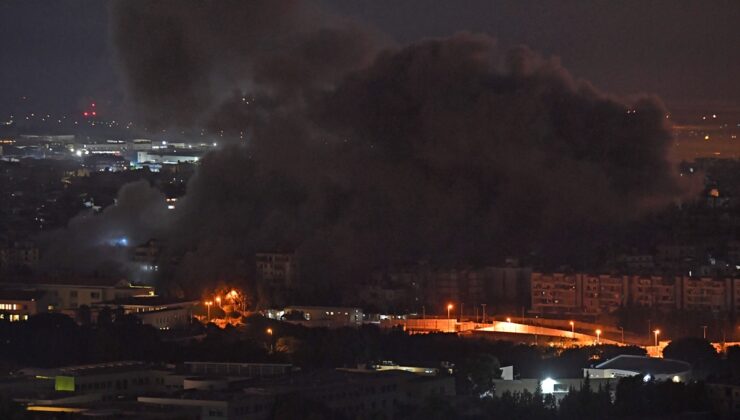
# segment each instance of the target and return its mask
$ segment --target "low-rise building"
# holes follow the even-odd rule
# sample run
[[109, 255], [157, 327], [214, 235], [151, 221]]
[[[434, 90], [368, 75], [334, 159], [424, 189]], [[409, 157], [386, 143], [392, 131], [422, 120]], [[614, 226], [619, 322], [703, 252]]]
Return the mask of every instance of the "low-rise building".
[[48, 384], [48, 392], [35, 393], [31, 395], [14, 395], [23, 400], [30, 406], [37, 406], [48, 407], [90, 404], [102, 401], [112, 401], [123, 395], [135, 396], [164, 387], [165, 377], [171, 374], [167, 370], [148, 365], [142, 362], [123, 361], [116, 362], [46, 369], [30, 368], [24, 369], [19, 372], [31, 381], [44, 382]]
[[282, 311], [270, 312], [274, 316], [287, 322], [299, 323], [306, 326], [323, 326], [332, 328], [350, 326], [358, 326], [362, 325], [363, 319], [363, 309], [352, 307], [329, 307], [307, 306], [291, 306], [286, 308]]
[[48, 311], [73, 311], [83, 305], [90, 306], [104, 302], [138, 296], [147, 296], [154, 295], [154, 287], [143, 285], [136, 285], [126, 281], [120, 281], [113, 284], [63, 284], [41, 283], [0, 283], [0, 289], [6, 289], [44, 292], [48, 298]]
[[583, 375], [592, 378], [616, 378], [640, 376], [648, 380], [669, 380], [675, 382], [685, 382], [690, 379], [691, 371], [691, 365], [682, 361], [664, 358], [630, 355], [620, 355], [599, 364], [592, 368], [583, 368]]
[[47, 311], [48, 305], [45, 299], [46, 294], [44, 292], [15, 290], [0, 290], [0, 321], [8, 320], [12, 322], [17, 321], [23, 321], [36, 314]]
[[145, 295], [143, 296], [132, 296], [94, 304], [92, 306], [93, 309], [99, 310], [104, 307], [115, 308], [122, 308], [125, 314], [131, 314], [140, 319], [143, 324], [147, 325], [151, 325], [159, 329], [165, 330], [179, 328], [189, 325], [193, 317], [193, 309], [200, 301], [173, 300], [154, 295]]

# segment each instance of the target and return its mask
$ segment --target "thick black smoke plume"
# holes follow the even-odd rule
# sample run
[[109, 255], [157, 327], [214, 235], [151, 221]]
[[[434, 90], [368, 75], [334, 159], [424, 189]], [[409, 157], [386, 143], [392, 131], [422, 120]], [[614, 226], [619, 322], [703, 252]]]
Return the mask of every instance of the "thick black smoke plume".
[[[145, 181], [138, 181], [124, 186], [119, 190], [115, 204], [104, 209], [101, 215], [95, 214], [92, 210], [79, 214], [69, 222], [68, 228], [43, 235], [40, 239], [45, 252], [40, 271], [59, 274], [68, 281], [72, 281], [75, 275], [86, 277], [92, 275], [119, 279], [139, 270], [131, 262], [131, 246], [142, 243], [150, 239], [167, 233], [170, 229], [167, 206], [164, 195]], [[142, 280], [138, 277], [132, 280]]]
[[665, 155], [670, 137], [660, 102], [647, 98], [629, 106], [608, 98], [586, 83], [575, 79], [554, 60], [544, 59], [524, 47], [503, 51], [489, 37], [466, 34], [399, 47], [377, 48], [373, 36], [352, 23], [323, 13], [310, 3], [294, 1], [125, 1], [113, 6], [114, 39], [131, 97], [139, 111], [162, 126], [211, 124], [231, 134], [248, 133], [248, 140], [206, 157], [175, 214], [174, 226], [164, 234], [177, 262], [168, 278], [189, 290], [198, 290], [211, 282], [247, 278], [254, 252], [287, 248], [298, 253], [304, 283], [318, 288], [353, 283], [377, 268], [400, 262], [427, 259], [436, 264], [485, 263], [505, 254], [538, 251], [555, 255], [577, 254], [577, 250], [592, 247], [599, 226], [628, 221], [648, 209], [664, 205], [681, 193]]

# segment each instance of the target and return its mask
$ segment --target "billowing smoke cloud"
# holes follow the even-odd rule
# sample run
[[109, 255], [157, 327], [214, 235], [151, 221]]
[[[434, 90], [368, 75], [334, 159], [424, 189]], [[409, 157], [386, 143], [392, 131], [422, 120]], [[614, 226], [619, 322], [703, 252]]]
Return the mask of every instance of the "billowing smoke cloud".
[[682, 192], [665, 157], [670, 136], [660, 102], [647, 98], [629, 106], [611, 99], [584, 82], [576, 80], [554, 60], [544, 59], [525, 48], [502, 50], [488, 37], [465, 34], [398, 47], [376, 49], [372, 36], [350, 22], [327, 15], [308, 3], [293, 1], [124, 1], [113, 6], [114, 37], [131, 98], [143, 115], [152, 116], [161, 125], [211, 124], [231, 134], [248, 133], [248, 141], [207, 156], [178, 206], [173, 227], [163, 234], [176, 261], [167, 278], [192, 291], [212, 282], [247, 278], [254, 252], [286, 248], [298, 252], [304, 283], [321, 288], [355, 282], [372, 270], [395, 263], [425, 259], [438, 264], [485, 263], [507, 253], [538, 251], [557, 255], [591, 247], [601, 226], [628, 221], [650, 208], [664, 205]]
[[[184, 125], [189, 126], [206, 123], [213, 117], [218, 117], [221, 103], [228, 97], [242, 98], [242, 92], [250, 92], [249, 103], [256, 97], [270, 97], [269, 104], [260, 102], [256, 105], [283, 106], [330, 87], [347, 72], [367, 64], [374, 50], [375, 37], [351, 22], [327, 13], [311, 2], [295, 0], [265, 1], [222, 0], [217, 1], [178, 0], [134, 0], [115, 2], [112, 7], [112, 36], [120, 61], [126, 66], [125, 79], [131, 99], [136, 103], [141, 116], [153, 126]], [[245, 123], [233, 122], [225, 129], [248, 128], [248, 118]]]
[[117, 276], [125, 277], [134, 271], [129, 264], [131, 260], [131, 246], [142, 243], [167, 232], [170, 227], [168, 223], [167, 205], [163, 194], [144, 180], [124, 185], [119, 191], [114, 205], [108, 207], [100, 214], [95, 214], [91, 211], [81, 214], [71, 220], [67, 229], [57, 231], [41, 237], [42, 245], [45, 249], [41, 270], [45, 272], [60, 273], [68, 277], [73, 272], [87, 277], [94, 273], [104, 277]]

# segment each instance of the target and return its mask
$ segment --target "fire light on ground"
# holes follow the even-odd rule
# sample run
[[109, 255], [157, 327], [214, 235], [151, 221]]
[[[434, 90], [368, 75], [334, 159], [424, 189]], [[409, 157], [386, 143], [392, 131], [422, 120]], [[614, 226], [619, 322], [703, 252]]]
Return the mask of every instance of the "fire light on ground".
[[202, 299], [202, 303], [205, 314], [197, 317], [202, 323], [212, 323], [224, 329], [227, 325], [239, 326], [244, 324], [243, 319], [247, 314], [247, 308], [248, 300], [246, 294], [242, 291], [236, 288], [223, 288], [207, 295]]

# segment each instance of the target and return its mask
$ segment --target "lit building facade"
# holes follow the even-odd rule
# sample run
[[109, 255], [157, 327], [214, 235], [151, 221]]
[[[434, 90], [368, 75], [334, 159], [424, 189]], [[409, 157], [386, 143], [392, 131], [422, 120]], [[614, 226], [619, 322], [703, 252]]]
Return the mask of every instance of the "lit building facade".
[[666, 312], [681, 310], [701, 312], [714, 312], [737, 313], [740, 309], [740, 279], [730, 278], [696, 277], [594, 275], [578, 273], [569, 274], [555, 273], [532, 273], [531, 311], [535, 313], [597, 315], [612, 313], [621, 307], [647, 307]]
[[579, 311], [581, 306], [580, 291], [580, 275], [576, 274], [556, 273], [549, 274], [543, 273], [532, 273], [531, 282], [531, 303], [532, 311], [540, 313], [560, 314], [571, 313]]
[[147, 296], [155, 294], [152, 286], [134, 285], [127, 281], [120, 282], [110, 285], [51, 284], [40, 283], [36, 284], [18, 283], [0, 283], [0, 289], [13, 290], [37, 291], [45, 293], [48, 304], [47, 310], [52, 311], [75, 310], [83, 305], [91, 306], [104, 302], [136, 296]]
[[38, 314], [40, 312], [46, 312], [47, 306], [44, 298], [45, 294], [42, 292], [35, 292], [12, 290], [0, 290], [0, 321], [25, 321], [31, 316]]

